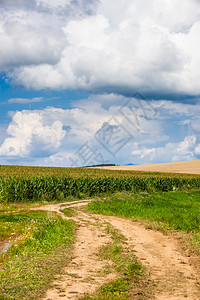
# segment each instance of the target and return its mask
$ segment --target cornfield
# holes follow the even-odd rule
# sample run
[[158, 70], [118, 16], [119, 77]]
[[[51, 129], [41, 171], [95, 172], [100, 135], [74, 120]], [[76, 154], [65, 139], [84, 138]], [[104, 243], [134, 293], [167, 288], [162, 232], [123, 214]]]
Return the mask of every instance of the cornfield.
[[122, 178], [126, 177], [130, 178], [137, 177], [141, 178], [146, 177], [156, 177], [179, 178], [200, 178], [200, 175], [183, 174], [167, 173], [152, 172], [136, 171], [109, 170], [93, 168], [79, 168], [45, 167], [19, 166], [14, 166], [0, 165], [0, 176], [8, 178], [9, 177], [23, 177], [27, 178], [38, 177], [64, 177], [81, 178], [85, 178], [113, 177]]
[[74, 196], [78, 197], [82, 194], [85, 196], [92, 196], [106, 193], [110, 193], [124, 191], [129, 191], [133, 192], [154, 190], [159, 191], [171, 191], [184, 188], [200, 188], [200, 178], [156, 177], [128, 177], [112, 177], [114, 176], [106, 177], [58, 177], [53, 176], [49, 177], [7, 177], [0, 177], [0, 202], [33, 202], [42, 199], [49, 201], [53, 199], [62, 200], [69, 196]]

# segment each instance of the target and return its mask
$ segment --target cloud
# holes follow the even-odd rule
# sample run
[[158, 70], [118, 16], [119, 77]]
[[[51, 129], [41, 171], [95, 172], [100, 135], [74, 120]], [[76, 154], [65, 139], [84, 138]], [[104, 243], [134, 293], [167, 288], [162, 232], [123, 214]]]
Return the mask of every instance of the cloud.
[[194, 150], [194, 152], [199, 158], [200, 156], [200, 144], [198, 144]]
[[157, 101], [152, 101], [154, 109], [158, 111], [159, 111], [159, 115], [161, 119], [168, 118], [171, 116], [171, 118], [175, 118], [188, 117], [188, 119], [184, 119], [183, 123], [190, 123], [192, 118], [198, 119], [198, 118], [200, 114], [200, 102], [199, 100], [193, 101], [195, 102], [187, 103], [190, 101], [184, 101], [181, 103], [173, 101], [165, 100], [161, 100]]
[[198, 18], [199, 14], [199, 0], [176, 0], [172, 2], [167, 0], [156, 0], [150, 1], [146, 0], [138, 1], [140, 0], [132, 1], [129, 0], [119, 1], [116, 6], [116, 2], [111, 1], [101, 0], [101, 4], [99, 12], [106, 16], [112, 23], [115, 27], [118, 24], [123, 22], [127, 25], [127, 20], [131, 19], [132, 16], [134, 16], [134, 20], [136, 24], [146, 19], [147, 24], [149, 20], [153, 20], [155, 24], [159, 24], [164, 27], [168, 28], [172, 32], [187, 32], [188, 30]]
[[[91, 106], [89, 112], [82, 108], [66, 109], [66, 110], [58, 108], [50, 107], [43, 110], [25, 110], [11, 113], [12, 120], [8, 127], [7, 132], [8, 136], [4, 141], [0, 148], [0, 156], [15, 157], [19, 157], [23, 158], [30, 157], [41, 157], [45, 156], [47, 157], [57, 152], [62, 147], [69, 149], [67, 150], [73, 149], [74, 151], [95, 133], [95, 132], [101, 125], [102, 121], [106, 120], [110, 117], [110, 113], [103, 110], [100, 104], [96, 103], [96, 106]], [[99, 108], [99, 113], [98, 115], [95, 110]]]
[[[153, 140], [154, 146], [152, 147], [148, 141], [144, 144], [140, 143], [136, 143], [132, 152], [133, 160], [139, 163], [157, 163], [179, 161], [198, 159], [200, 158], [200, 131], [199, 127], [200, 121], [199, 117], [200, 109], [200, 104], [177, 103], [175, 102], [162, 100], [160, 101], [152, 101], [152, 104], [158, 112], [157, 118], [160, 120], [159, 126], [163, 131], [168, 138], [165, 142], [160, 145]], [[151, 122], [148, 123], [151, 125]], [[162, 137], [162, 134], [159, 136]]]
[[194, 136], [186, 136], [182, 142], [176, 143], [168, 142], [165, 146], [161, 147], [146, 148], [144, 147], [138, 150], [133, 150], [132, 154], [135, 160], [139, 163], [148, 163], [146, 164], [160, 162], [158, 163], [168, 162], [172, 162], [183, 161], [192, 160], [197, 158], [196, 155], [198, 155], [198, 147], [196, 152], [195, 148], [196, 150], [195, 144], [196, 146], [196, 137]]
[[0, 31], [0, 40], [1, 50], [0, 68], [8, 73], [15, 83], [24, 87], [39, 90], [45, 88], [56, 89], [79, 88], [97, 92], [113, 92], [126, 95], [136, 90], [141, 91], [147, 95], [169, 97], [175, 94], [183, 97], [187, 95], [196, 96], [200, 94], [199, 80], [200, 72], [199, 66], [200, 62], [199, 54], [200, 40], [200, 2], [193, 0], [175, 0], [171, 2], [164, 0], [136, 0], [114, 1], [76, 1], [62, 0], [54, 1], [38, 0], [30, 3], [30, 7], [34, 6], [34, 10], [28, 9], [24, 1], [18, 0], [21, 6], [13, 8], [3, 2], [2, 7], [6, 7], [1, 16]]
[[55, 0], [57, 1], [49, 0], [28, 0], [30, 1], [22, 0], [1, 0], [0, 3], [0, 8], [7, 9], [5, 10], [13, 9], [11, 10], [16, 9], [16, 10], [21, 9], [30, 11], [34, 11], [39, 13], [42, 12], [42, 13], [58, 15], [59, 17], [63, 16], [71, 16], [75, 17], [80, 16], [78, 17], [88, 14], [93, 14], [95, 11], [97, 3], [98, 5], [98, 0], [84, 0], [80, 1], [72, 0]]
[[7, 130], [7, 134], [11, 136], [5, 139], [4, 143], [0, 147], [0, 156], [16, 157], [43, 156], [43, 155], [48, 156], [56, 151], [59, 147], [65, 135], [65, 131], [62, 129], [63, 125], [61, 121], [57, 120], [53, 122], [49, 125], [44, 124], [41, 112], [27, 111], [20, 112], [16, 112], [13, 117], [11, 122]]
[[[120, 112], [121, 106], [112, 105], [105, 109], [99, 101], [105, 102], [106, 97], [114, 102], [116, 101], [114, 95], [92, 96], [88, 99], [74, 102], [74, 107], [71, 109], [65, 109], [49, 107], [43, 110], [24, 110], [20, 112], [12, 112], [10, 116], [12, 120], [7, 130], [7, 136], [0, 148], [0, 155], [14, 157], [36, 157], [53, 155], [58, 152], [66, 151], [75, 153], [78, 149], [88, 141], [96, 148], [101, 147], [100, 142], [95, 139], [95, 134], [97, 137], [97, 132], [101, 131], [103, 124], [108, 124], [109, 128], [113, 127], [119, 129], [124, 129], [120, 132], [122, 140], [126, 134], [126, 141], [133, 137], [142, 140], [143, 138], [137, 127], [127, 121]], [[153, 119], [150, 125], [145, 118], [140, 116], [138, 110], [139, 127], [140, 125], [147, 141], [151, 141], [155, 131], [159, 137], [160, 130]], [[17, 102], [24, 103], [24, 99], [15, 99], [10, 102]], [[124, 102], [125, 98], [116, 96], [117, 101]], [[25, 99], [26, 103], [30, 99]], [[29, 101], [35, 101], [34, 98]], [[151, 130], [150, 134], [147, 130]]]
[[99, 1], [97, 0], [83, 0], [79, 1], [75, 0], [56, 0], [58, 1], [50, 0], [35, 0], [37, 9], [39, 10], [43, 10], [49, 13], [58, 14], [59, 16], [66, 17], [66, 16], [75, 18], [79, 18], [83, 16], [92, 15], [95, 13], [97, 5]]
[[35, 1], [33, 0], [25, 1], [27, 0], [14, 0], [16, 1], [10, 0], [1, 0], [0, 3], [0, 8], [6, 9], [13, 8], [11, 9], [15, 8], [32, 9], [33, 9], [35, 5]]
[[31, 103], [40, 102], [45, 98], [42, 97], [35, 97], [31, 99], [25, 98], [12, 98], [8, 100], [8, 103], [11, 104], [15, 103], [22, 104], [27, 104]]
[[54, 65], [59, 61], [62, 54], [62, 51], [67, 44], [67, 39], [60, 26], [55, 26], [53, 16], [46, 15], [43, 19], [43, 13], [39, 14], [35, 12], [20, 10], [16, 11], [12, 10], [8, 13], [7, 11], [3, 11], [0, 19], [0, 50], [1, 54], [0, 59], [0, 71], [16, 70], [30, 65], [35, 66], [42, 64]]
[[[150, 163], [186, 160], [199, 158], [200, 133], [199, 126], [199, 116], [196, 115], [200, 108], [200, 104], [182, 104], [163, 100], [146, 102], [145, 100], [141, 101], [142, 106], [138, 106], [138, 99], [131, 99], [127, 106], [127, 99], [121, 96], [112, 94], [114, 95], [92, 95], [87, 99], [80, 100], [74, 102], [71, 109], [64, 109], [52, 107], [48, 107], [42, 110], [26, 110], [15, 112], [9, 115], [12, 119], [0, 147], [0, 156], [9, 161], [13, 159], [29, 160], [30, 163], [34, 162], [39, 164], [67, 166], [73, 165], [71, 159], [78, 160], [79, 165], [87, 164], [91, 161], [97, 164], [104, 161], [124, 164], [129, 163]], [[92, 154], [90, 161], [85, 159], [89, 157], [84, 157], [86, 147], [88, 151], [87, 155]], [[153, 113], [156, 109], [156, 115]]]

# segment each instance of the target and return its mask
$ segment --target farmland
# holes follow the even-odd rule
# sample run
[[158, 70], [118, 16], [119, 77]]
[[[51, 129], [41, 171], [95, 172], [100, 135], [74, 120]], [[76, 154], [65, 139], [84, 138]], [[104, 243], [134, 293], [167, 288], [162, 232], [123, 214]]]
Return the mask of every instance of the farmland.
[[101, 167], [101, 169], [112, 170], [117, 170], [136, 171], [140, 171], [140, 172], [144, 171], [149, 172], [162, 172], [169, 173], [190, 174], [194, 175], [195, 174], [200, 175], [200, 160], [193, 160], [189, 161], [175, 162], [168, 163], [152, 164], [142, 165], [138, 165], [118, 166], [105, 166]]
[[[146, 256], [147, 268], [151, 265], [145, 244], [147, 236], [157, 238], [159, 230], [159, 242], [150, 244], [150, 253], [156, 253], [152, 262], [152, 269], [156, 262], [158, 270], [161, 266], [164, 275], [160, 276], [157, 272], [152, 275], [161, 279], [166, 277], [166, 289], [163, 293], [168, 297], [169, 281], [172, 286], [179, 279], [177, 286], [185, 285], [189, 288], [176, 291], [182, 296], [187, 294], [192, 300], [193, 294], [197, 293], [193, 277], [187, 274], [190, 262], [183, 257], [184, 263], [181, 277], [177, 280], [176, 268], [180, 267], [172, 256], [168, 257], [168, 253], [179, 253], [175, 240], [176, 234], [180, 235], [181, 240], [187, 249], [194, 260], [193, 255], [197, 255], [199, 261], [200, 229], [200, 198], [199, 194], [200, 186], [200, 175], [134, 171], [93, 169], [85, 168], [55, 168], [11, 166], [0, 166], [0, 248], [3, 252], [0, 257], [1, 299], [40, 299], [45, 293], [56, 274], [64, 274], [64, 286], [71, 285], [71, 288], [56, 287], [49, 291], [45, 299], [70, 296], [74, 300], [80, 292], [77, 286], [84, 290], [84, 299], [132, 299], [134, 294], [141, 295], [141, 299], [151, 299], [153, 294], [159, 293], [159, 283], [157, 290], [145, 271], [144, 264], [141, 260]], [[134, 231], [134, 242], [144, 237], [141, 244], [145, 249], [138, 247], [130, 242]], [[90, 274], [88, 262], [92, 266], [99, 266], [95, 276]], [[91, 285], [95, 286], [96, 293], [90, 294]], [[72, 251], [75, 258], [68, 262]], [[75, 259], [80, 256], [79, 265]], [[163, 252], [163, 242], [167, 250]], [[170, 246], [168, 240], [167, 235], [170, 235]], [[79, 205], [88, 205], [79, 209]], [[170, 273], [173, 268], [174, 278]], [[65, 272], [62, 266], [67, 266]], [[138, 252], [135, 256], [135, 248]]]
[[199, 175], [175, 174], [154, 173], [123, 171], [113, 171], [94, 169], [80, 168], [45, 168], [35, 167], [1, 166], [0, 171], [0, 202], [8, 203], [33, 202], [41, 200], [51, 201], [54, 200], [62, 201], [68, 197], [75, 197], [80, 198], [89, 197], [101, 194], [118, 192], [123, 191], [151, 191], [149, 190], [170, 191], [181, 189], [200, 188], [200, 179]]
[[0, 165], [0, 177], [8, 178], [9, 177], [22, 177], [26, 178], [39, 177], [61, 177], [84, 178], [88, 178], [111, 177], [118, 177], [116, 178], [124, 177], [128, 178], [137, 177], [141, 178], [146, 177], [158, 177], [181, 178], [187, 178], [185, 179], [194, 178], [200, 178], [200, 175], [196, 174], [180, 174], [176, 173], [154, 172], [143, 171], [125, 170], [116, 170], [114, 169], [110, 170], [95, 168], [72, 168], [50, 167], [43, 167], [21, 166], [14, 166]]

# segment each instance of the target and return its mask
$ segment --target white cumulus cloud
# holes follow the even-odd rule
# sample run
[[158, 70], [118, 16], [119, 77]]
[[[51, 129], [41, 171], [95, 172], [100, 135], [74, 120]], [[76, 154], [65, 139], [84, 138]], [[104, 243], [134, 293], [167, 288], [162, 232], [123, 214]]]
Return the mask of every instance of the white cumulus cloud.
[[11, 137], [6, 138], [0, 148], [0, 156], [13, 156], [24, 157], [41, 155], [49, 155], [55, 152], [59, 147], [65, 135], [65, 131], [62, 129], [63, 125], [61, 121], [57, 120], [51, 123], [51, 125], [45, 125], [43, 121], [42, 113], [27, 111], [20, 112], [16, 112], [13, 117], [11, 122], [7, 130], [7, 134], [11, 136]]
[[200, 94], [199, 80], [200, 72], [200, 60], [199, 56], [200, 38], [200, 2], [195, 0], [151, 0], [100, 1], [90, 0], [86, 1], [59, 0], [55, 1], [37, 0], [34, 4], [34, 9], [30, 10], [26, 6], [11, 8], [3, 2], [6, 9], [2, 11], [0, 19], [0, 49], [1, 53], [0, 64], [1, 71], [6, 71], [16, 84], [22, 85], [28, 88], [41, 89], [46, 88], [55, 89], [80, 88], [94, 91], [124, 93], [137, 90], [151, 94], [178, 94], [195, 96]]
[[140, 163], [148, 163], [146, 164], [160, 162], [158, 163], [167, 162], [173, 162], [191, 160], [196, 159], [196, 154], [199, 154], [195, 152], [196, 138], [195, 136], [186, 136], [183, 141], [175, 143], [169, 142], [165, 144], [165, 145], [161, 147], [157, 147], [149, 148], [142, 147], [138, 150], [133, 150], [132, 154], [135, 160]]
[[[80, 149], [86, 144], [90, 147], [102, 155], [102, 160], [110, 162], [121, 163], [150, 163], [196, 159], [200, 157], [200, 141], [199, 118], [196, 113], [200, 110], [200, 104], [182, 104], [164, 100], [150, 101], [140, 100], [140, 103], [134, 98], [127, 103], [127, 98], [117, 95], [91, 95], [88, 99], [76, 101], [72, 103], [72, 108], [66, 109], [52, 107], [48, 107], [42, 110], [24, 110], [10, 113], [11, 121], [7, 129], [7, 133], [1, 141], [0, 152], [0, 156], [4, 159], [28, 159], [32, 162], [43, 163], [52, 165], [71, 166], [70, 158], [80, 159], [79, 165], [83, 165], [80, 155], [77, 157]], [[115, 131], [115, 135], [111, 133]]]

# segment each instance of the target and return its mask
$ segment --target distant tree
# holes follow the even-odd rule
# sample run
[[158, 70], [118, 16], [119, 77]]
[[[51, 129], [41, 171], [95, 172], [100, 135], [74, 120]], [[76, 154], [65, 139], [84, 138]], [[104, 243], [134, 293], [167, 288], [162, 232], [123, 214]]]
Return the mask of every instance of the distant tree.
[[100, 164], [96, 165], [92, 165], [84, 166], [85, 167], [95, 167], [108, 166], [116, 166], [116, 164]]

